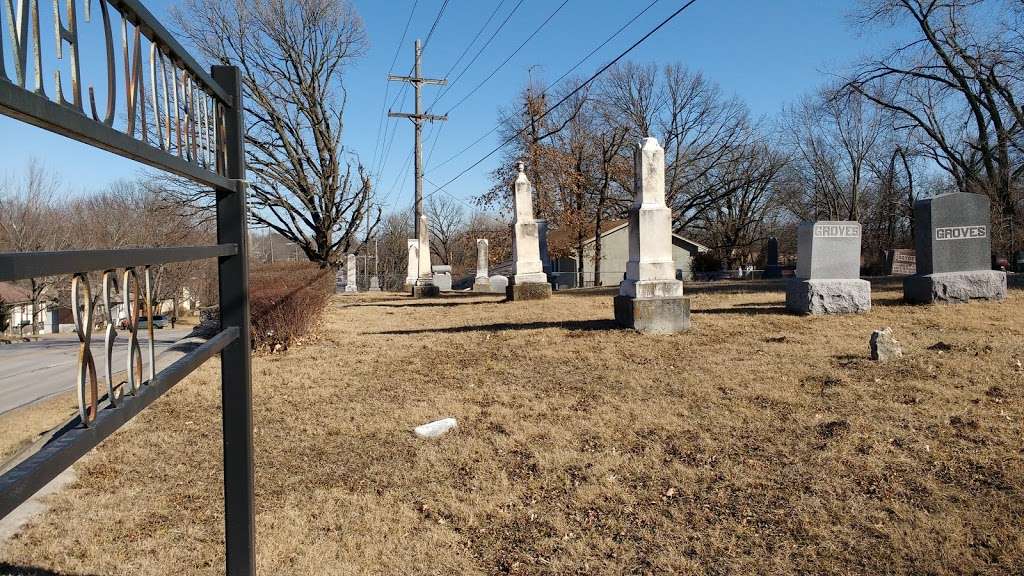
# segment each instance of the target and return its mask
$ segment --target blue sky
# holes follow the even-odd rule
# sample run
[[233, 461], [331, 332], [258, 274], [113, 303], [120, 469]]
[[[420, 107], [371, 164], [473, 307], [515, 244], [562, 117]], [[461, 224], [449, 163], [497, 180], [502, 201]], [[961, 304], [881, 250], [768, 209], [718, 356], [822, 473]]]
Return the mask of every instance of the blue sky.
[[[735, 94], [747, 102], [755, 116], [773, 117], [786, 104], [824, 83], [830, 74], [843, 72], [853, 62], [891, 44], [899, 32], [873, 30], [863, 36], [850, 23], [848, 12], [856, 3], [818, 0], [699, 0], [631, 54], [634, 61], [681, 62], [719, 83], [727, 94]], [[498, 107], [509, 104], [527, 80], [530, 67], [534, 76], [551, 82], [643, 8], [649, 1], [570, 0], [548, 25], [481, 89], [454, 110], [436, 140], [425, 141], [425, 152], [434, 148], [425, 174], [430, 181], [442, 184], [491, 150], [498, 142], [494, 134], [447, 165], [433, 168], [494, 127]], [[349, 93], [345, 143], [368, 164], [374, 157], [387, 74], [414, 0], [356, 0], [355, 5], [364, 20], [370, 43], [368, 54], [348, 70], [345, 81]], [[113, 180], [137, 175], [140, 165], [0, 116], [0, 174], [18, 170], [31, 158], [38, 158], [61, 175], [75, 194], [101, 188]], [[501, 32], [433, 111], [445, 112], [496, 68], [561, 2], [554, 0], [525, 0]], [[451, 0], [424, 55], [423, 75], [437, 78], [449, 69], [500, 0]], [[393, 208], [411, 205], [413, 190], [410, 164], [405, 164], [412, 146], [412, 125], [400, 119], [377, 189]], [[577, 70], [585, 77], [631, 44], [682, 4], [682, 0], [662, 0]], [[412, 40], [425, 37], [443, 0], [419, 0], [405, 43], [401, 47], [394, 73], [406, 74], [412, 62]], [[487, 174], [494, 166], [495, 155], [446, 189], [456, 197], [469, 199], [488, 188]], [[147, 7], [163, 20], [174, 0], [142, 0]], [[488, 29], [492, 31], [517, 2], [507, 0]], [[424, 87], [424, 104], [432, 103], [439, 87]], [[83, 62], [102, 60], [103, 52], [82, 53]], [[411, 111], [411, 97], [395, 108]], [[401, 84], [392, 83], [388, 104]], [[476, 53], [474, 49], [454, 74]], [[99, 25], [80, 22], [82, 28]], [[427, 194], [435, 187], [427, 183]]]

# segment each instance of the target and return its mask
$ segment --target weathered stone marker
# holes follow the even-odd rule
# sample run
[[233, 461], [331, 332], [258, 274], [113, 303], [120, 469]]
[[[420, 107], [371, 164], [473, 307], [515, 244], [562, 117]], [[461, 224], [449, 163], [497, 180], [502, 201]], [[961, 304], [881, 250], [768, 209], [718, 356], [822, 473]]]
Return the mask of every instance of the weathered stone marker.
[[477, 264], [474, 282], [472, 289], [473, 292], [481, 292], [486, 293], [491, 292], [492, 288], [489, 280], [489, 241], [486, 239], [477, 239]]
[[349, 293], [352, 292], [358, 292], [357, 281], [357, 263], [355, 254], [350, 254], [347, 256], [346, 269], [346, 279], [345, 292]]
[[375, 275], [370, 277], [368, 291], [373, 292], [380, 292], [381, 290], [379, 282], [378, 276]]
[[515, 211], [513, 245], [513, 275], [506, 290], [507, 300], [520, 300], [546, 299], [551, 297], [551, 288], [543, 271], [540, 256], [538, 225], [533, 216], [532, 197], [532, 187], [524, 171], [524, 165], [521, 161], [518, 165], [518, 174], [514, 186], [514, 203]]
[[779, 259], [778, 240], [774, 237], [770, 237], [766, 244], [766, 265], [762, 278], [771, 279], [783, 278], [782, 268], [779, 264]]
[[916, 274], [904, 278], [904, 299], [913, 303], [962, 303], [974, 299], [992, 299], [1001, 300], [1006, 297], [1007, 283], [1006, 272], [991, 270], [990, 201], [985, 195], [965, 193], [950, 193], [919, 200], [914, 205], [916, 265]]
[[548, 221], [541, 219], [536, 220], [538, 232], [538, 241], [542, 271], [547, 275], [552, 271], [552, 265], [549, 254], [547, 236], [548, 238]]
[[803, 222], [798, 229], [798, 261], [796, 277], [787, 283], [786, 296], [786, 306], [789, 310], [804, 314], [839, 314], [867, 312], [871, 306], [871, 283], [859, 278], [861, 245], [861, 225], [854, 221]]
[[634, 164], [635, 200], [629, 211], [629, 256], [625, 278], [620, 285], [620, 290], [614, 301], [615, 318], [618, 324], [643, 332], [672, 333], [689, 329], [689, 299], [683, 296], [683, 283], [676, 279], [672, 250], [671, 212], [665, 204], [665, 175], [664, 152], [655, 138], [647, 137], [634, 149]]
[[407, 239], [408, 254], [407, 275], [403, 287], [403, 291], [407, 292], [411, 292], [416, 281], [418, 274], [419, 246], [419, 239]]
[[440, 295], [440, 289], [433, 282], [433, 277], [430, 260], [431, 256], [430, 245], [429, 241], [430, 235], [427, 217], [424, 213], [419, 216], [419, 223], [418, 240], [419, 244], [417, 266], [417, 277], [411, 293], [415, 297], [436, 297]]
[[505, 294], [506, 293], [509, 282], [507, 277], [502, 275], [494, 275], [489, 278], [489, 282], [491, 286], [491, 293]]
[[432, 267], [434, 285], [437, 286], [440, 291], [452, 291], [452, 281], [451, 266], [447, 265], [436, 265]]

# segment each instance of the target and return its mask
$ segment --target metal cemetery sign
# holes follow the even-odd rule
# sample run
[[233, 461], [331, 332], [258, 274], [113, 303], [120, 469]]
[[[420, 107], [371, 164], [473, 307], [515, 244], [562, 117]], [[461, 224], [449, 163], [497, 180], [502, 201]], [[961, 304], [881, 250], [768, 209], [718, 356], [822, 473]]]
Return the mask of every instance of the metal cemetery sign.
[[[2, 13], [4, 34], [0, 34], [0, 80], [6, 83], [0, 94], [0, 108], [5, 114], [212, 186], [233, 187], [225, 176], [224, 150], [216, 150], [216, 134], [222, 127], [226, 107], [234, 106], [230, 95], [210, 77], [137, 0], [84, 0], [83, 23], [96, 23], [98, 10], [103, 42], [84, 43], [79, 23], [78, 2], [54, 0], [51, 25], [56, 34], [52, 47], [41, 36], [39, 0], [4, 0]], [[105, 70], [99, 75], [105, 79], [101, 96], [92, 84], [84, 88], [81, 74], [83, 53], [91, 48], [100, 52]], [[7, 70], [3, 60], [13, 60], [13, 70]], [[42, 54], [52, 51], [55, 58], [46, 61]], [[53, 77], [53, 86], [46, 86], [46, 77]]]
[[[41, 13], [39, 0], [2, 0], [0, 7], [0, 113], [178, 175], [215, 190], [216, 197], [217, 244], [208, 246], [23, 253], [0, 253], [0, 281], [17, 281], [46, 276], [70, 276], [74, 323], [80, 344], [76, 373], [67, 375], [74, 384], [79, 407], [78, 415], [54, 433], [45, 444], [0, 469], [0, 518], [5, 516], [208, 359], [221, 355], [226, 557], [227, 574], [254, 575], [254, 534], [247, 244], [241, 75], [235, 67], [217, 66], [207, 74], [138, 0], [54, 0], [48, 19]], [[218, 259], [220, 332], [157, 373], [154, 352], [152, 266], [208, 258]], [[103, 328], [103, 391], [90, 344], [97, 321]], [[127, 314], [127, 339], [119, 340], [111, 307], [117, 289]], [[146, 375], [136, 327], [141, 315], [149, 319], [148, 371]], [[111, 359], [116, 346], [127, 346], [126, 380], [117, 382]], [[101, 278], [102, 318], [96, 318], [89, 272]], [[83, 82], [83, 68], [95, 71], [96, 84]], [[96, 68], [82, 56], [94, 53]], [[40, 34], [47, 29], [55, 31], [53, 37]]]

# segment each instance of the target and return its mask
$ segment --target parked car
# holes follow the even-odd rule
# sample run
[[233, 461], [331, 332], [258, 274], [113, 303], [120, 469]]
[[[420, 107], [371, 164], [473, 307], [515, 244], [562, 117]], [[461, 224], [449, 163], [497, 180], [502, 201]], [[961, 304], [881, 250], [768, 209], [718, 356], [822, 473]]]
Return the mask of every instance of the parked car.
[[[162, 329], [169, 325], [169, 319], [162, 315], [153, 315], [153, 326], [157, 329]], [[140, 317], [137, 325], [139, 329], [148, 329], [148, 317]]]

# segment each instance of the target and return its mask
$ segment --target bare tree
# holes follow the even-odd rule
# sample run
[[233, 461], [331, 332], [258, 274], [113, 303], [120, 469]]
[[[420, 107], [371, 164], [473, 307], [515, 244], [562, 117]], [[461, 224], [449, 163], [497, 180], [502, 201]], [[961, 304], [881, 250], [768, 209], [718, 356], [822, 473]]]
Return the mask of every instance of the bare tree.
[[890, 116], [856, 92], [843, 91], [839, 92], [827, 88], [815, 94], [804, 98], [784, 110], [781, 123], [784, 141], [793, 156], [789, 172], [790, 183], [787, 204], [791, 211], [803, 220], [858, 220], [862, 207], [862, 198], [870, 172], [871, 163], [887, 154], [883, 147], [891, 128]]
[[[999, 0], [870, 0], [857, 15], [862, 25], [884, 25], [909, 21], [917, 34], [882, 57], [862, 63], [845, 87], [860, 94], [899, 117], [897, 128], [912, 133], [918, 152], [932, 160], [952, 177], [960, 191], [988, 194], [999, 214], [1012, 219], [1020, 216], [1024, 161], [1024, 108], [1021, 101], [1024, 84], [1024, 53], [1021, 48], [1022, 33], [1019, 3], [1008, 4]], [[1018, 18], [1011, 21], [1009, 7]]]
[[464, 230], [464, 212], [461, 205], [451, 197], [434, 194], [430, 199], [426, 209], [428, 215], [431, 239], [430, 248], [432, 253], [442, 264], [449, 265], [458, 260], [460, 256], [457, 252], [459, 248], [459, 239]]
[[[64, 209], [62, 185], [59, 179], [36, 160], [31, 160], [20, 176], [8, 176], [0, 184], [0, 249], [15, 252], [30, 252], [63, 250], [70, 248], [72, 233], [66, 228], [70, 218]], [[31, 278], [25, 282], [30, 292], [31, 303], [32, 333], [37, 333], [39, 318], [39, 305], [45, 299], [56, 300], [58, 287], [67, 279], [59, 276]]]
[[[229, 0], [187, 0], [172, 12], [181, 31], [209, 61], [238, 65], [242, 72], [246, 119], [247, 166], [250, 173], [251, 218], [297, 244], [309, 259], [323, 266], [340, 267], [342, 258], [358, 241], [356, 235], [370, 215], [371, 180], [368, 171], [343, 144], [344, 113], [347, 96], [343, 81], [345, 68], [365, 52], [367, 41], [362, 21], [348, 0], [254, 0], [246, 3]], [[379, 222], [379, 212], [373, 226]]]

